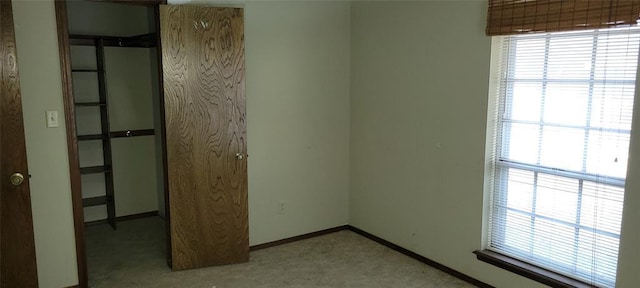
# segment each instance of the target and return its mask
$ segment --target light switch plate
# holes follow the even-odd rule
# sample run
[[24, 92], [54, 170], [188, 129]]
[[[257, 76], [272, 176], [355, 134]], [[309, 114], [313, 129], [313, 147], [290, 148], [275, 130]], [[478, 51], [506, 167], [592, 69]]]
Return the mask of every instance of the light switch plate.
[[58, 111], [46, 111], [47, 123], [47, 127], [50, 128], [54, 128], [59, 126], [58, 115]]

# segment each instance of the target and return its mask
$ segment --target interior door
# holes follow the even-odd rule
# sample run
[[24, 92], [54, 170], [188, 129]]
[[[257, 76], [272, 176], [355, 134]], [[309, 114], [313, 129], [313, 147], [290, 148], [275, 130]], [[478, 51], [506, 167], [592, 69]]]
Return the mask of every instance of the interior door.
[[18, 70], [11, 0], [0, 0], [0, 7], [0, 114], [0, 287], [38, 287], [31, 205], [27, 166], [26, 152]]
[[246, 262], [249, 257], [246, 143], [243, 9], [188, 6], [164, 6], [160, 7], [160, 23], [162, 58], [167, 159], [167, 167], [172, 268], [178, 270], [207, 266]]

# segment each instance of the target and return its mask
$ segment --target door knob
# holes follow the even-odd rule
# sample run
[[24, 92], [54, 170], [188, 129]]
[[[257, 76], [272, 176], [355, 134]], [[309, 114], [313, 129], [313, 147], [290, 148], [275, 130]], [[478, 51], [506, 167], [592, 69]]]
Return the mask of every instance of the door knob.
[[23, 174], [19, 173], [15, 173], [11, 175], [10, 180], [12, 184], [16, 186], [20, 185], [24, 182], [24, 178]]
[[245, 156], [241, 153], [236, 153], [235, 155], [238, 160], [242, 160], [244, 157]]

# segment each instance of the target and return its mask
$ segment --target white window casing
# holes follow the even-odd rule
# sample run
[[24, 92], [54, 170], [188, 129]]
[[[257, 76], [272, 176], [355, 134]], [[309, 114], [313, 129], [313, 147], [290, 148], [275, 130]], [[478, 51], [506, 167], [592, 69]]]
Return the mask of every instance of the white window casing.
[[615, 285], [625, 180], [626, 175], [640, 41], [640, 28], [616, 28], [591, 31], [548, 33], [501, 37], [494, 39], [493, 68], [494, 86], [491, 97], [495, 97], [494, 108], [490, 107], [487, 151], [489, 163], [487, 174], [489, 185], [486, 248], [595, 285], [608, 287]]

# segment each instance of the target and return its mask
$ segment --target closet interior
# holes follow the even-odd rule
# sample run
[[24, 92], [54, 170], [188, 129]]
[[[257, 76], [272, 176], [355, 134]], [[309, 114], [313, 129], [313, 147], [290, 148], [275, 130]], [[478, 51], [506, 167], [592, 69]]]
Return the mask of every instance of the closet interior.
[[158, 58], [156, 23], [156, 9], [150, 6], [86, 1], [67, 1], [67, 8], [75, 119], [85, 225], [110, 225], [113, 230], [117, 230], [119, 221], [132, 218], [164, 216], [164, 202], [162, 140]]

